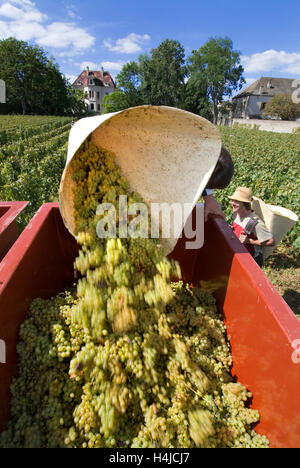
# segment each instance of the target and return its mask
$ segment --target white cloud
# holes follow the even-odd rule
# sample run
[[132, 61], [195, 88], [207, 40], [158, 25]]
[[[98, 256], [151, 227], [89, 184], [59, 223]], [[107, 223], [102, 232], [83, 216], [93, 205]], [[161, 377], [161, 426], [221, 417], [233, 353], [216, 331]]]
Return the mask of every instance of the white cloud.
[[30, 0], [9, 0], [9, 3], [12, 3], [17, 4], [22, 6], [26, 5], [27, 6], [35, 6], [35, 4]]
[[78, 75], [66, 74], [65, 73], [65, 78], [68, 80], [70, 84], [73, 84], [76, 79], [77, 79]]
[[29, 0], [6, 0], [0, 6], [0, 18], [5, 20], [0, 21], [0, 39], [4, 39], [11, 36], [19, 40], [28, 41], [32, 40], [42, 47], [47, 47], [61, 50], [66, 49], [65, 54], [71, 56], [90, 48], [95, 43], [95, 38], [83, 28], [79, 27], [73, 22], [49, 22], [48, 16], [39, 11], [36, 7], [34, 3]]
[[68, 16], [73, 20], [79, 20], [83, 19], [78, 15], [78, 7], [73, 4], [66, 4], [65, 7], [67, 11]]
[[84, 61], [79, 65], [80, 69], [85, 70], [88, 66], [91, 71], [95, 70], [100, 70], [100, 65], [90, 61]]
[[16, 22], [12, 25], [8, 25], [9, 29], [9, 35], [17, 38], [18, 39], [23, 41], [38, 40], [39, 37], [43, 37], [45, 33], [45, 28], [40, 24], [36, 22]]
[[76, 64], [80, 70], [85, 70], [88, 66], [91, 71], [99, 70], [103, 67], [105, 71], [120, 71], [125, 64], [125, 62], [117, 61], [119, 62], [104, 61], [99, 64], [89, 61], [84, 61], [79, 64], [79, 63]]
[[0, 21], [0, 40], [1, 38], [5, 39], [9, 37], [10, 35], [9, 31], [9, 27], [8, 24], [2, 21]]
[[60, 51], [56, 51], [54, 56], [62, 58], [69, 57], [73, 58], [76, 53], [76, 56], [81, 55], [81, 56], [85, 54], [85, 51], [83, 50], [75, 50], [73, 48], [64, 50]]
[[291, 64], [284, 69], [282, 70], [286, 73], [288, 73], [295, 76], [300, 76], [300, 59], [296, 62]]
[[125, 64], [125, 62], [115, 62], [105, 61], [101, 63], [101, 66], [106, 70], [111, 71], [109, 70], [119, 71], [122, 69]]
[[251, 56], [241, 56], [241, 61], [246, 73], [258, 73], [263, 74], [267, 72], [271, 72], [275, 71], [283, 73], [288, 73], [293, 75], [299, 75], [300, 67], [300, 53], [290, 53], [283, 51], [278, 51], [271, 49], [261, 53], [252, 54]]
[[0, 15], [13, 20], [26, 22], [29, 21], [34, 21], [41, 22], [47, 19], [47, 15], [42, 13], [35, 8], [35, 4], [31, 2], [14, 2], [21, 6], [21, 8], [16, 7], [10, 3], [12, 1], [3, 3], [0, 7]]
[[69, 23], [55, 22], [45, 27], [46, 34], [44, 34], [36, 39], [41, 46], [45, 46], [57, 48], [62, 48], [73, 47], [78, 50], [90, 48], [93, 44], [95, 42], [95, 38], [81, 28], [77, 27], [74, 23]]
[[114, 44], [111, 39], [104, 40], [103, 43], [105, 47], [114, 52], [123, 53], [129, 54], [138, 52], [142, 50], [142, 46], [148, 41], [150, 40], [150, 36], [146, 34], [142, 35], [136, 34], [131, 32], [127, 37], [123, 38], [117, 39]]
[[249, 77], [245, 77], [246, 84], [244, 85], [247, 86], [248, 86], [255, 82], [258, 78]]

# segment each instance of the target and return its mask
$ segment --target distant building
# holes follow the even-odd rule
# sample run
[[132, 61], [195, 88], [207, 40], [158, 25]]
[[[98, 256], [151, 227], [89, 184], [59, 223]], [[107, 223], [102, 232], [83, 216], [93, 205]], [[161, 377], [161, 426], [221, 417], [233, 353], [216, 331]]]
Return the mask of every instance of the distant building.
[[109, 72], [105, 71], [102, 67], [101, 71], [90, 71], [88, 67], [78, 77], [72, 85], [74, 89], [79, 89], [86, 93], [87, 97], [85, 101], [89, 111], [97, 113], [102, 113], [102, 101], [105, 95], [111, 94], [116, 90], [116, 86]]
[[275, 96], [279, 94], [292, 94], [295, 89], [292, 87], [293, 79], [261, 77], [232, 99], [232, 118], [262, 118], [266, 103]]

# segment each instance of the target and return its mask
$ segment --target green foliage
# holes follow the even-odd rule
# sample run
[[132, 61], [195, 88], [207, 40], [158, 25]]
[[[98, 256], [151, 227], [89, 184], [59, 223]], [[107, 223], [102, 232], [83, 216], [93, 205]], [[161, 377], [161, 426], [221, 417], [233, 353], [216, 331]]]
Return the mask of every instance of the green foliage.
[[216, 124], [218, 117], [218, 105], [222, 103], [225, 96], [231, 96], [233, 90], [237, 90], [241, 88], [245, 81], [242, 75], [244, 70], [240, 62], [240, 55], [238, 51], [234, 51], [232, 41], [228, 38], [212, 38], [207, 42], [198, 50], [194, 50], [191, 56], [188, 60], [188, 66], [189, 72], [195, 80], [199, 81], [199, 86], [203, 87], [203, 83], [207, 85], [208, 95], [213, 105], [213, 120]]
[[290, 95], [288, 94], [278, 94], [271, 99], [266, 105], [264, 111], [264, 116], [272, 116], [281, 118], [283, 120], [294, 120], [298, 117], [300, 117], [300, 104], [294, 103]]
[[102, 103], [103, 109], [103, 113], [110, 113], [119, 111], [127, 108], [132, 106], [128, 106], [128, 101], [127, 97], [125, 93], [119, 89], [117, 89], [114, 93], [104, 96]]
[[142, 60], [140, 57], [139, 63], [133, 61], [124, 65], [122, 69], [117, 78], [118, 89], [123, 92], [126, 99], [126, 108], [132, 107], [140, 105], [144, 103], [143, 101], [141, 89]]
[[298, 236], [294, 243], [294, 247], [297, 253], [300, 253], [300, 236]]
[[243, 69], [240, 63], [239, 52], [233, 50], [232, 40], [219, 38], [210, 40], [197, 51], [193, 51], [192, 55], [186, 60], [184, 47], [178, 41], [166, 39], [156, 48], [151, 50], [151, 55], [146, 54], [140, 55], [137, 62], [131, 62], [125, 65], [117, 77], [118, 93], [113, 97], [104, 98], [105, 112], [111, 112], [121, 110], [125, 108], [144, 104], [157, 105], [163, 105], [180, 108], [200, 115], [210, 120], [217, 121], [219, 111], [218, 106], [222, 103], [225, 96], [231, 96], [233, 90], [239, 89], [245, 81], [242, 75]]
[[0, 199], [7, 201], [30, 201], [29, 207], [18, 217], [21, 228], [25, 227], [31, 218], [42, 204], [57, 199], [60, 180], [65, 164], [67, 152], [67, 147], [71, 118], [28, 116], [11, 116], [10, 127], [8, 122], [9, 116], [0, 116]]
[[83, 117], [87, 115], [87, 108], [84, 100], [87, 96], [87, 93], [86, 93], [79, 89], [74, 89], [71, 84], [67, 84], [68, 102], [68, 113], [72, 114], [75, 117], [80, 118], [78, 117]]
[[57, 65], [53, 59], [49, 59], [43, 49], [36, 46], [32, 46], [23, 41], [19, 41], [14, 38], [9, 38], [4, 40], [0, 40], [0, 78], [4, 80], [6, 84], [6, 91], [7, 105], [5, 106], [6, 112], [13, 112], [26, 114], [63, 115], [68, 115], [72, 113], [72, 106], [74, 106], [74, 93], [70, 91], [66, 80], [60, 72]]
[[185, 86], [184, 81], [187, 71], [185, 66], [184, 53], [184, 49], [178, 41], [165, 39], [156, 49], [151, 49], [151, 57], [146, 54], [140, 55], [137, 62], [130, 62], [125, 65], [117, 77], [117, 89], [116, 96], [104, 98], [104, 102], [105, 112], [111, 112], [127, 108], [145, 104], [158, 105], [163, 105], [175, 107], [181, 107], [184, 95], [184, 90]]
[[207, 94], [207, 87], [204, 81], [197, 80], [197, 79], [193, 74], [186, 83], [184, 97], [182, 105], [183, 109], [188, 111], [199, 115], [211, 121], [213, 120], [212, 107]]
[[[300, 170], [299, 166], [300, 154], [300, 135], [268, 132], [258, 130], [239, 128], [220, 127], [224, 145], [231, 154], [235, 165], [235, 173], [229, 186], [225, 189], [215, 192], [218, 200], [222, 205], [224, 211], [229, 220], [232, 213], [230, 204], [227, 197], [232, 194], [237, 186], [244, 186], [251, 187], [255, 196], [259, 197], [267, 203], [280, 206], [289, 209], [300, 216], [300, 195], [299, 190]], [[282, 241], [287, 244], [293, 243], [300, 235], [298, 222]]]
[[184, 80], [187, 74], [184, 56], [185, 55], [183, 46], [177, 41], [166, 39], [155, 49], [151, 51], [152, 55], [147, 64], [148, 68], [147, 73], [144, 77], [145, 86], [150, 89], [150, 100], [149, 104], [156, 105], [163, 105], [176, 107], [180, 107], [182, 102], [184, 87]]

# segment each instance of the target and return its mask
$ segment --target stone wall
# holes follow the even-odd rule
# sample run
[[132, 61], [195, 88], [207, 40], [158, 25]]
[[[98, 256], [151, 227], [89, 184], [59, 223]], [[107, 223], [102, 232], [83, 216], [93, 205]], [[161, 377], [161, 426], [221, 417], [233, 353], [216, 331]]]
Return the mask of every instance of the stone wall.
[[274, 120], [252, 119], [232, 119], [229, 124], [229, 126], [238, 126], [248, 128], [257, 128], [261, 130], [276, 132], [283, 133], [293, 133], [296, 129], [300, 128], [300, 121], [286, 121]]

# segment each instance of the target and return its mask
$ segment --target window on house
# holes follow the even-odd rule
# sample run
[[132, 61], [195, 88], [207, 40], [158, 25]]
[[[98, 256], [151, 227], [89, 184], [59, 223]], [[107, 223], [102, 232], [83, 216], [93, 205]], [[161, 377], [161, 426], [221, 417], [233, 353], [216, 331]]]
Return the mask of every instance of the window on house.
[[92, 102], [91, 106], [91, 110], [94, 110], [94, 104]]
[[93, 79], [90, 79], [89, 82], [90, 85], [93, 85], [94, 83]]
[[97, 99], [100, 99], [100, 92], [97, 92]]
[[89, 91], [89, 98], [91, 98], [91, 91]]
[[266, 102], [264, 102], [260, 104], [260, 110], [264, 110], [266, 106]]
[[97, 107], [98, 111], [100, 111], [100, 104], [98, 104]]

